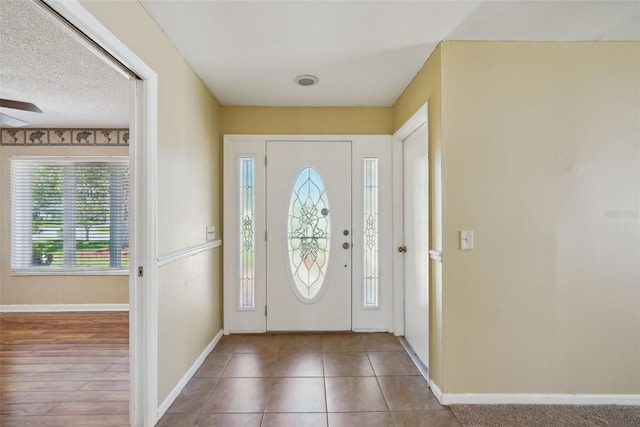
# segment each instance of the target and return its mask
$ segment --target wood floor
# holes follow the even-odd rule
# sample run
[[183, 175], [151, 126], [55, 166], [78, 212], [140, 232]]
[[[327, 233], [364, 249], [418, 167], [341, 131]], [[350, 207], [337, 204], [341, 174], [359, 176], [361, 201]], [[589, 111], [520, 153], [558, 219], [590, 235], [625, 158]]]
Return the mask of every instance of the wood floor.
[[88, 312], [80, 313], [0, 313], [0, 427], [18, 426], [105, 426], [129, 426], [129, 357], [128, 312]]

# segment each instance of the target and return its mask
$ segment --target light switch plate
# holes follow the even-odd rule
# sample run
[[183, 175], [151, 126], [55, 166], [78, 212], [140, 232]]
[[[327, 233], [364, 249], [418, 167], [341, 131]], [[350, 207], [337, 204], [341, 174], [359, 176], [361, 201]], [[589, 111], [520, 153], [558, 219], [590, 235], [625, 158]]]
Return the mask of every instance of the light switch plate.
[[472, 250], [474, 247], [474, 231], [472, 230], [460, 230], [460, 249], [465, 250]]
[[206, 229], [206, 241], [215, 240], [216, 236], [216, 233], [215, 226], [207, 226]]

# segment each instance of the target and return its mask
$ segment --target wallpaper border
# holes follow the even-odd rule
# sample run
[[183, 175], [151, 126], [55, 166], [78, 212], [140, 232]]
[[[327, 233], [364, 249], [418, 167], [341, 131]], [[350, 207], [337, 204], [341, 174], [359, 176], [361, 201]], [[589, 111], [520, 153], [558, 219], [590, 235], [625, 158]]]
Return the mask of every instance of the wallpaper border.
[[2, 128], [0, 134], [0, 145], [7, 146], [129, 146], [129, 129], [93, 128], [34, 128], [24, 129]]

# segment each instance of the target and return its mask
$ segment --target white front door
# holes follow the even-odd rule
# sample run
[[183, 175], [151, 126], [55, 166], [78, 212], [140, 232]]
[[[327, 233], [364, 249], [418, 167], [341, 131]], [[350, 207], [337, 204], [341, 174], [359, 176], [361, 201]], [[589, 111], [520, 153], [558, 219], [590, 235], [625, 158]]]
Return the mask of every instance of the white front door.
[[429, 221], [428, 144], [427, 127], [426, 122], [403, 141], [404, 199], [404, 244], [406, 251], [404, 258], [405, 321], [405, 337], [424, 365], [428, 367], [429, 339], [429, 255], [428, 251], [429, 243]]
[[267, 141], [266, 191], [267, 257], [266, 291], [267, 309], [266, 328], [273, 331], [336, 330], [351, 330], [351, 297], [352, 293], [351, 278], [351, 243], [352, 239], [351, 214], [351, 141]]

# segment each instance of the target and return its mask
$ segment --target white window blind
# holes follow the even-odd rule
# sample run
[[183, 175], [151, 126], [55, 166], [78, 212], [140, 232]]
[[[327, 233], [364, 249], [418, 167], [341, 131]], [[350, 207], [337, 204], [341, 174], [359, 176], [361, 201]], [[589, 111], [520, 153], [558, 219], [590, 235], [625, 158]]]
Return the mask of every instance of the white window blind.
[[129, 266], [129, 160], [125, 157], [110, 158], [11, 158], [11, 255], [11, 270], [23, 270], [44, 269], [48, 271], [63, 270], [121, 270]]

